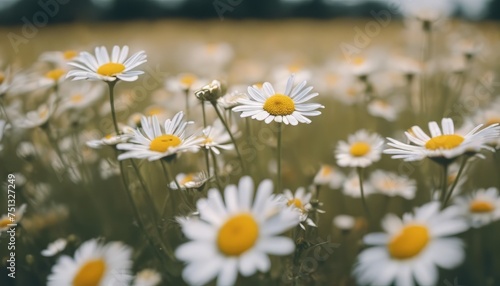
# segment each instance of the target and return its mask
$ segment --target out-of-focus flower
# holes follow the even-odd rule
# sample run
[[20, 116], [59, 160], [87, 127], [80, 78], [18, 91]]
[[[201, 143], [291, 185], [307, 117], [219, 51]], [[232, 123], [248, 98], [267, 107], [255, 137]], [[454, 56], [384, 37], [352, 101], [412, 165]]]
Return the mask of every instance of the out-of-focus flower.
[[53, 104], [42, 104], [35, 110], [27, 112], [25, 116], [20, 118], [13, 119], [13, 125], [20, 128], [29, 129], [44, 126], [48, 121], [53, 113]]
[[132, 249], [120, 242], [112, 242], [105, 244], [93, 239], [83, 243], [76, 251], [74, 258], [67, 256], [61, 256], [52, 268], [51, 273], [47, 279], [47, 286], [74, 285], [128, 285], [132, 277], [131, 273], [132, 263], [131, 257], [132, 253]]
[[136, 275], [132, 284], [132, 286], [155, 286], [160, 285], [160, 284], [162, 280], [160, 273], [159, 274], [156, 270], [150, 269], [144, 269], [139, 272]]
[[333, 225], [339, 229], [343, 231], [350, 231], [355, 226], [355, 222], [356, 222], [355, 218], [349, 215], [338, 215], [334, 217], [333, 221]]
[[106, 48], [103, 46], [95, 48], [95, 56], [87, 52], [81, 52], [78, 57], [68, 64], [76, 69], [69, 71], [66, 77], [75, 80], [101, 80], [111, 82], [116, 80], [131, 81], [137, 80], [139, 75], [143, 74], [145, 72], [138, 70], [133, 70], [137, 67], [147, 62], [147, 56], [144, 51], [137, 52], [129, 58], [127, 58], [129, 50], [128, 46], [124, 46], [121, 48], [118, 46], [114, 46], [110, 57]]
[[177, 183], [181, 189], [201, 189], [210, 178], [205, 172], [201, 172], [199, 173], [180, 173], [176, 175], [176, 182], [170, 182], [169, 187], [174, 190], [178, 189]]
[[288, 255], [294, 251], [295, 246], [292, 239], [277, 235], [299, 224], [299, 214], [290, 208], [283, 207], [272, 195], [273, 185], [270, 180], [265, 180], [259, 185], [255, 199], [253, 199], [254, 184], [250, 177], [242, 177], [239, 182], [239, 186], [230, 185], [225, 188], [224, 195], [224, 201], [218, 189], [209, 189], [207, 199], [200, 199], [197, 203], [197, 208], [200, 214], [200, 219], [192, 219], [180, 221], [183, 232], [190, 241], [178, 247], [175, 252], [177, 258], [188, 263], [182, 274], [184, 280], [190, 284], [197, 285], [205, 284], [217, 276], [217, 285], [234, 285], [239, 272], [244, 276], [252, 275], [258, 270], [262, 272], [268, 272], [272, 264], [267, 254], [278, 255]]
[[377, 192], [390, 197], [400, 196], [408, 200], [412, 200], [415, 196], [416, 188], [416, 184], [415, 180], [411, 180], [405, 176], [399, 176], [393, 172], [389, 172], [381, 170], [376, 170], [371, 174], [370, 179], [371, 184]]
[[[361, 198], [361, 192], [358, 173], [357, 175], [356, 172], [353, 172], [348, 175], [347, 179], [343, 182], [342, 188], [343, 194], [354, 198]], [[363, 182], [363, 186], [364, 196], [366, 197], [375, 192], [375, 191], [369, 180], [364, 180]]]
[[[203, 147], [210, 150], [216, 154], [221, 154], [219, 149], [228, 150], [233, 150], [234, 146], [231, 141], [230, 135], [229, 134], [222, 123], [218, 118], [211, 126], [207, 126], [203, 131], [203, 136], [204, 140], [201, 144]], [[234, 135], [237, 131], [237, 128], [238, 127], [234, 126], [231, 131]]]
[[473, 228], [478, 228], [500, 219], [500, 197], [498, 193], [498, 189], [492, 187], [487, 189], [479, 189], [472, 194], [468, 196], [456, 197], [454, 200], [456, 206], [460, 208], [462, 214]]
[[335, 167], [330, 165], [324, 164], [322, 164], [320, 169], [313, 179], [313, 183], [316, 185], [327, 185], [331, 188], [333, 189], [337, 189], [341, 186], [345, 179], [345, 175], [339, 170]]
[[59, 114], [65, 111], [70, 110], [82, 110], [87, 108], [91, 106], [102, 97], [104, 89], [103, 85], [94, 85], [87, 82], [85, 83], [76, 84], [68, 82], [68, 84], [62, 84], [59, 93], [62, 98], [60, 103], [55, 114]]
[[349, 136], [347, 142], [343, 141], [339, 141], [335, 151], [335, 155], [337, 160], [337, 164], [342, 167], [360, 167], [364, 168], [380, 160], [382, 149], [384, 142], [382, 138], [376, 133], [370, 133], [365, 130], [360, 130]]
[[12, 224], [16, 224], [20, 223], [24, 216], [27, 206], [26, 204], [22, 204], [22, 205], [15, 209], [14, 213], [10, 211], [11, 207], [9, 207], [9, 213], [5, 214], [0, 217], [0, 237], [3, 232], [7, 231], [10, 227], [9, 225]]
[[304, 222], [307, 226], [317, 227], [311, 218], [309, 218], [309, 212], [312, 208], [310, 201], [313, 194], [304, 190], [306, 189], [300, 186], [294, 194], [290, 190], [286, 189], [283, 194], [282, 199], [284, 204], [289, 207], [299, 212], [300, 216], [300, 224], [301, 228], [305, 230]]
[[367, 109], [372, 116], [379, 117], [383, 118], [388, 121], [393, 122], [397, 120], [399, 112], [402, 110], [402, 106], [387, 100], [381, 99], [374, 99], [368, 104]]
[[120, 128], [123, 133], [118, 135], [113, 133], [107, 135], [102, 138], [98, 139], [92, 140], [87, 141], [86, 144], [88, 147], [96, 149], [100, 148], [104, 146], [114, 146], [120, 143], [122, 143], [126, 142], [134, 136], [134, 129], [128, 126], [125, 126], [121, 125]]
[[61, 238], [54, 241], [47, 246], [47, 248], [41, 251], [41, 254], [46, 257], [51, 257], [56, 255], [65, 249], [67, 244], [67, 240], [63, 238]]

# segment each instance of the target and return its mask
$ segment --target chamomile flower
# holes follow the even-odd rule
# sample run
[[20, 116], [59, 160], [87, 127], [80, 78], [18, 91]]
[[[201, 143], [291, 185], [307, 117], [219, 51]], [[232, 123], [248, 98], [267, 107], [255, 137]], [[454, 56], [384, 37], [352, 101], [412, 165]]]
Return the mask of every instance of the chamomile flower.
[[17, 208], [13, 214], [12, 213], [8, 214], [5, 214], [0, 217], [0, 237], [2, 233], [2, 232], [6, 231], [10, 228], [9, 224], [15, 224], [19, 223], [22, 219], [26, 210], [27, 205], [25, 204], [24, 204]]
[[[230, 135], [229, 134], [222, 123], [218, 118], [211, 126], [207, 126], [203, 131], [203, 137], [204, 141], [202, 143], [203, 147], [210, 150], [216, 154], [221, 154], [219, 149], [228, 150], [233, 150], [234, 146], [231, 141]], [[233, 127], [231, 131], [233, 134], [237, 133], [237, 128]]]
[[142, 159], [146, 158], [150, 161], [152, 161], [184, 152], [197, 152], [204, 139], [199, 136], [192, 135], [186, 136], [186, 126], [194, 122], [187, 122], [183, 120], [184, 115], [182, 111], [176, 114], [172, 119], [166, 119], [163, 130], [156, 116], [142, 118], [141, 129], [136, 129], [132, 138], [126, 143], [121, 143], [117, 145], [117, 149], [127, 151], [118, 156], [119, 160], [134, 158]]
[[250, 117], [259, 121], [263, 121], [267, 124], [273, 121], [287, 124], [296, 125], [299, 123], [312, 123], [306, 116], [316, 116], [322, 113], [316, 109], [324, 108], [323, 105], [315, 103], [305, 103], [319, 94], [310, 92], [314, 87], [306, 87], [306, 81], [301, 82], [300, 84], [294, 87], [294, 75], [290, 75], [284, 93], [276, 93], [272, 85], [267, 82], [263, 84], [262, 90], [252, 86], [248, 88], [249, 99], [243, 99], [239, 100], [240, 105], [233, 108], [233, 111], [242, 112], [240, 117]]
[[370, 114], [375, 117], [379, 117], [383, 118], [388, 121], [393, 122], [397, 119], [399, 113], [402, 109], [402, 105], [389, 101], [382, 99], [374, 99], [368, 104], [367, 109]]
[[41, 254], [46, 257], [51, 257], [56, 255], [65, 249], [67, 244], [67, 240], [63, 238], [59, 238], [61, 239], [58, 239], [48, 245], [47, 248], [41, 251]]
[[[181, 73], [176, 76], [172, 77], [167, 80], [165, 84], [165, 88], [169, 91], [175, 94], [182, 94], [189, 91], [196, 90], [207, 84], [208, 81], [194, 74], [190, 73]], [[191, 99], [194, 100], [194, 98]]]
[[160, 285], [161, 281], [162, 281], [161, 274], [156, 271], [157, 270], [149, 269], [144, 269], [142, 270], [136, 274], [134, 281], [133, 280], [132, 286], [155, 286]]
[[76, 251], [74, 258], [67, 256], [61, 256], [52, 268], [52, 272], [48, 277], [47, 286], [72, 285], [98, 285], [102, 286], [109, 285], [128, 285], [132, 277], [130, 271], [132, 264], [131, 256], [132, 252], [131, 248], [119, 242], [112, 242], [105, 244], [98, 242], [95, 238], [83, 243]]
[[315, 176], [312, 182], [316, 185], [327, 185], [332, 189], [339, 189], [345, 179], [345, 175], [337, 168], [333, 166], [325, 164], [322, 164], [318, 172]]
[[133, 70], [138, 66], [147, 62], [147, 57], [144, 51], [141, 51], [134, 54], [129, 58], [127, 58], [129, 51], [128, 45], [121, 48], [118, 46], [114, 46], [110, 57], [106, 48], [103, 46], [95, 48], [95, 56], [87, 52], [81, 52], [79, 56], [73, 61], [67, 64], [77, 69], [70, 70], [65, 77], [69, 78], [73, 78], [73, 80], [101, 80], [109, 82], [117, 80], [130, 81], [134, 81], [138, 79], [138, 76], [144, 73], [143, 71]]
[[94, 149], [98, 149], [104, 146], [114, 146], [120, 143], [123, 143], [134, 137], [135, 131], [134, 129], [128, 126], [120, 126], [120, 127], [122, 134], [110, 133], [99, 139], [90, 140], [86, 142], [87, 146]]
[[360, 167], [364, 168], [380, 160], [382, 149], [384, 142], [382, 138], [376, 133], [370, 133], [365, 130], [360, 130], [349, 136], [347, 141], [339, 141], [336, 148], [335, 155], [337, 160], [337, 164], [342, 167]]
[[99, 173], [102, 179], [105, 180], [113, 176], [116, 176], [120, 175], [120, 170], [119, 165], [115, 162], [106, 159], [102, 159], [99, 163]]
[[487, 145], [488, 141], [500, 137], [500, 126], [497, 124], [493, 124], [481, 129], [482, 125], [477, 126], [467, 133], [463, 132], [455, 132], [453, 121], [449, 118], [442, 118], [442, 130], [435, 121], [429, 123], [429, 127], [431, 134], [431, 138], [417, 126], [413, 126], [409, 132], [404, 132], [411, 144], [406, 144], [391, 138], [386, 138], [391, 142], [387, 144], [392, 147], [384, 150], [384, 154], [391, 154], [393, 159], [403, 159], [406, 161], [416, 161], [421, 160], [427, 157], [436, 160], [441, 160], [452, 161], [462, 154], [474, 154], [484, 149], [492, 151], [495, 150]]
[[455, 205], [459, 207], [463, 216], [467, 219], [470, 225], [475, 228], [481, 227], [495, 221], [500, 219], [500, 197], [496, 188], [491, 187], [487, 189], [480, 189], [474, 192], [472, 195], [455, 198]]
[[35, 110], [27, 112], [25, 117], [18, 118], [13, 121], [13, 125], [20, 128], [29, 129], [43, 126], [46, 124], [53, 113], [53, 104], [42, 104]]
[[103, 94], [104, 90], [102, 85], [93, 85], [87, 82], [76, 85], [72, 83], [68, 83], [68, 85], [62, 85], [59, 92], [61, 94], [62, 98], [57, 110], [57, 115], [67, 110], [82, 110], [91, 106], [100, 99]]
[[302, 229], [305, 229], [303, 222], [310, 226], [316, 227], [316, 224], [308, 217], [308, 213], [312, 207], [310, 203], [311, 198], [313, 194], [304, 190], [306, 189], [300, 186], [294, 194], [290, 190], [286, 189], [283, 194], [282, 199], [285, 205], [299, 212], [300, 216], [300, 225]]
[[347, 215], [342, 214], [334, 217], [332, 222], [335, 227], [343, 231], [349, 231], [354, 228], [356, 222], [355, 218], [349, 215]]
[[370, 179], [371, 184], [374, 188], [376, 192], [380, 193], [389, 197], [400, 196], [408, 200], [412, 200], [415, 196], [416, 188], [416, 182], [404, 176], [400, 176], [394, 173], [380, 170], [376, 170], [371, 174]]
[[67, 50], [63, 51], [54, 51], [44, 52], [44, 53], [40, 55], [39, 60], [54, 64], [54, 65], [62, 67], [66, 66], [68, 62], [69, 62], [75, 59], [78, 55], [78, 51], [74, 50]]
[[177, 190], [178, 188], [177, 183], [181, 189], [201, 189], [210, 178], [207, 173], [203, 172], [199, 172], [201, 173], [180, 173], [176, 175], [176, 182], [171, 182], [169, 185], [170, 189]]
[[194, 218], [180, 221], [184, 233], [190, 241], [178, 247], [175, 252], [177, 258], [188, 263], [181, 274], [187, 283], [193, 285], [202, 285], [217, 277], [217, 285], [235, 285], [239, 273], [246, 277], [254, 274], [258, 270], [262, 272], [268, 272], [271, 266], [271, 261], [267, 255], [288, 255], [294, 251], [295, 246], [292, 239], [277, 235], [299, 224], [299, 215], [290, 208], [284, 208], [272, 194], [274, 186], [270, 180], [263, 180], [258, 187], [255, 199], [253, 199], [254, 184], [250, 177], [244, 177], [240, 179], [238, 187], [234, 185], [226, 186], [224, 193], [224, 201], [218, 189], [209, 189], [207, 199], [200, 199], [197, 203], [197, 208], [200, 214], [200, 219]]
[[440, 212], [440, 202], [431, 202], [418, 208], [412, 213], [406, 213], [402, 219], [392, 214], [388, 214], [382, 221], [382, 227], [385, 232], [368, 234], [364, 238], [365, 244], [375, 246], [366, 249], [359, 254], [354, 273], [360, 285], [389, 285], [393, 283], [398, 286], [425, 285], [435, 285], [438, 280], [438, 267], [452, 269], [458, 266], [463, 262], [465, 255], [463, 242], [459, 238], [447, 237], [464, 231], [468, 228], [467, 223], [457, 215], [458, 211], [456, 207], [450, 207]]
[[[348, 176], [346, 180], [344, 182], [342, 186], [342, 190], [344, 195], [349, 196], [353, 198], [361, 198], [361, 191], [358, 174], [355, 173], [357, 172], [351, 172]], [[375, 192], [375, 191], [369, 180], [364, 180], [363, 183], [363, 188], [364, 196], [366, 197]]]

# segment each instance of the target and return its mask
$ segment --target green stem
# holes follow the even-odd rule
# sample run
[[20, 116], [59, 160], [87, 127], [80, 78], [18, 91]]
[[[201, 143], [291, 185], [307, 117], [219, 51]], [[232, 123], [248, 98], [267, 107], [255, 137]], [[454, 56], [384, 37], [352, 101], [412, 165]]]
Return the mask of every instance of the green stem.
[[203, 125], [205, 129], [207, 126], [206, 114], [205, 105], [205, 101], [201, 101], [202, 110], [203, 120]]
[[189, 118], [189, 109], [190, 111], [189, 102], [189, 93], [190, 89], [188, 88], [186, 89], [185, 90], [185, 102], [186, 114], [186, 118]]
[[218, 169], [216, 155], [213, 151], [210, 151], [210, 152], [212, 156], [212, 160], [213, 164], [214, 172], [215, 177], [217, 186], [218, 186], [219, 190], [222, 190], [222, 187], [220, 182], [220, 178], [218, 173]]
[[[155, 254], [156, 254], [159, 261], [167, 267], [166, 263], [164, 263], [163, 259], [163, 255], [159, 252], [159, 248], [156, 247], [153, 238], [149, 234], [141, 218], [140, 213], [135, 203], [130, 190], [128, 187], [128, 183], [125, 176], [123, 164], [123, 161], [119, 161], [120, 170], [121, 174], [122, 182], [125, 188], [125, 192], [129, 201], [130, 205], [131, 205], [140, 228], [142, 232], [146, 238], [151, 247], [155, 250]], [[166, 251], [167, 255], [172, 258], [173, 254]], [[164, 249], [167, 250], [167, 248]]]
[[236, 152], [239, 160], [242, 168], [244, 172], [245, 170], [245, 166], [241, 155], [237, 143], [236, 145], [236, 141], [229, 127], [223, 117], [215, 102], [211, 102], [219, 118], [222, 122], [231, 139], [232, 143], [234, 144]]
[[452, 195], [454, 190], [458, 184], [458, 182], [462, 173], [465, 168], [467, 162], [469, 158], [469, 156], [467, 155], [463, 155], [462, 161], [458, 172], [456, 177], [448, 193], [444, 202], [443, 203], [443, 208], [446, 207], [446, 206], [450, 199]]
[[109, 91], [110, 103], [111, 110], [113, 123], [116, 134], [119, 135], [120, 133], [117, 122], [115, 109], [114, 104], [114, 86], [116, 85], [116, 81], [111, 81], [113, 82], [108, 82]]
[[[442, 164], [442, 171], [441, 186], [440, 188], [441, 192], [440, 197], [440, 201], [444, 203], [447, 191], [448, 175], [448, 164]], [[443, 205], [442, 207], [444, 208], [444, 204]]]
[[277, 193], [281, 193], [282, 191], [282, 176], [281, 159], [281, 155], [282, 135], [282, 123], [278, 123], [277, 140], [277, 189]]
[[362, 204], [366, 215], [368, 219], [369, 222], [371, 218], [371, 216], [366, 200], [364, 192], [363, 179], [363, 168], [359, 167], [357, 167], [357, 171], [359, 179], [359, 182], [361, 194]]

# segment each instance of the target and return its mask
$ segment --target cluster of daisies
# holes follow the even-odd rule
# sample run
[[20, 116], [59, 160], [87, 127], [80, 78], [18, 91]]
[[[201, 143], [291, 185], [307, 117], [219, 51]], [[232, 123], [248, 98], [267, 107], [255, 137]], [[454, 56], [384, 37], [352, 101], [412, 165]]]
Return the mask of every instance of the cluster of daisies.
[[[231, 69], [242, 84], [227, 85], [208, 74], [183, 73], [170, 77], [146, 99], [135, 90], [120, 90], [121, 82], [135, 82], [146, 73], [139, 68], [148, 61], [144, 50], [129, 56], [129, 47], [114, 46], [110, 54], [105, 47], [96, 47], [94, 53], [73, 51], [45, 53], [31, 70], [16, 72], [8, 69], [0, 73], [0, 152], [13, 149], [28, 167], [15, 174], [27, 202], [17, 209], [16, 220], [30, 233], [41, 232], [70, 217], [70, 211], [63, 204], [48, 210], [37, 207], [51, 204], [50, 194], [58, 187], [45, 183], [35, 184], [31, 178], [35, 164], [43, 164], [61, 182], [66, 179], [92, 190], [96, 172], [103, 181], [124, 189], [134, 212], [130, 218], [156, 257], [144, 266], [135, 259], [143, 255], [144, 244], [133, 248], [122, 242], [107, 241], [105, 237], [81, 241], [72, 236], [57, 238], [39, 251], [42, 258], [54, 262], [46, 279], [47, 285], [162, 285], [180, 279], [190, 285], [234, 285], [246, 279], [269, 279], [275, 281], [275, 271], [292, 274], [283, 276], [286, 282], [299, 284], [316, 278], [310, 273], [304, 274], [301, 260], [307, 251], [316, 251], [308, 240], [322, 232], [330, 233], [321, 219], [333, 208], [339, 208], [331, 226], [341, 230], [344, 244], [352, 243], [359, 253], [346, 270], [359, 285], [436, 285], [440, 269], [456, 269], [466, 260], [466, 243], [458, 234], [489, 226], [500, 219], [500, 194], [496, 187], [471, 188], [469, 170], [478, 162], [494, 157], [500, 147], [500, 101], [488, 97], [477, 100], [493, 103], [465, 119], [460, 129], [452, 118], [445, 117], [439, 122], [429, 120], [428, 132], [417, 124], [403, 132], [393, 132], [385, 139], [370, 123], [392, 126], [407, 106], [411, 105], [410, 117], [422, 120], [428, 113], [441, 108], [438, 101], [417, 88], [417, 80], [424, 84], [428, 65], [440, 70], [440, 64], [430, 65], [407, 58], [398, 58], [392, 68], [398, 74], [380, 73], [380, 55], [356, 56], [335, 68], [329, 63], [317, 76], [298, 62], [280, 66], [271, 72], [271, 82], [261, 81], [262, 67], [258, 62], [240, 62]], [[313, 123], [313, 118], [320, 115], [328, 99], [314, 90], [329, 94], [349, 111], [369, 114], [373, 120], [362, 129], [356, 117], [344, 123], [352, 133], [329, 150], [332, 163], [315, 166], [306, 182], [292, 191], [282, 155], [282, 148], [299, 150], [298, 146], [288, 145], [295, 126]], [[197, 63], [220, 71], [226, 69], [234, 53], [228, 44], [199, 45], [190, 50]], [[384, 159], [384, 153], [400, 164], [427, 164], [442, 173], [439, 183], [431, 185], [414, 179], [415, 171], [372, 169]], [[465, 70], [479, 51], [463, 44], [455, 72], [466, 82]], [[272, 138], [266, 141], [267, 150], [258, 149], [256, 129], [271, 131]], [[393, 214], [389, 205], [390, 201], [410, 203], [414, 210]], [[346, 208], [345, 197], [350, 197], [363, 211], [361, 220]], [[337, 202], [321, 201], [320, 191], [326, 189], [342, 196]], [[0, 236], [9, 230], [10, 216], [0, 217]], [[247, 157], [250, 153], [260, 160], [269, 159], [268, 171]], [[371, 197], [385, 196], [385, 208], [380, 208]], [[430, 24], [424, 13], [416, 18], [427, 29]], [[257, 188], [252, 177], [263, 177]], [[87, 130], [96, 120], [99, 130]], [[174, 273], [178, 263], [183, 273]], [[415, 206], [418, 195], [424, 201]], [[380, 223], [374, 219], [382, 211]], [[326, 132], [336, 129], [333, 123]]]

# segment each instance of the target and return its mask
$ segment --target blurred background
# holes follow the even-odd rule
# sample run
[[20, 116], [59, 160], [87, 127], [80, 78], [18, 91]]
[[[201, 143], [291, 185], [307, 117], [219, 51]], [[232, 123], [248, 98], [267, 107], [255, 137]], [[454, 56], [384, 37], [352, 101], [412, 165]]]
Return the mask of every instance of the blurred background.
[[[370, 17], [370, 11], [383, 9], [389, 5], [397, 5], [403, 1], [412, 1], [409, 0], [256, 0], [104, 0], [0, 0], [0, 25], [23, 25], [22, 18], [39, 11], [41, 6], [56, 2], [60, 4], [61, 13], [55, 13], [48, 23], [61, 23], [79, 21], [93, 22], [104, 21], [121, 21], [137, 19], [153, 20], [164, 18], [194, 18], [198, 19], [211, 18], [232, 18], [236, 19], [249, 18], [280, 18], [295, 17], [318, 18], [355, 17]], [[500, 20], [500, 0], [455, 0], [455, 6], [454, 15], [472, 20], [488, 19], [493, 20]]]

